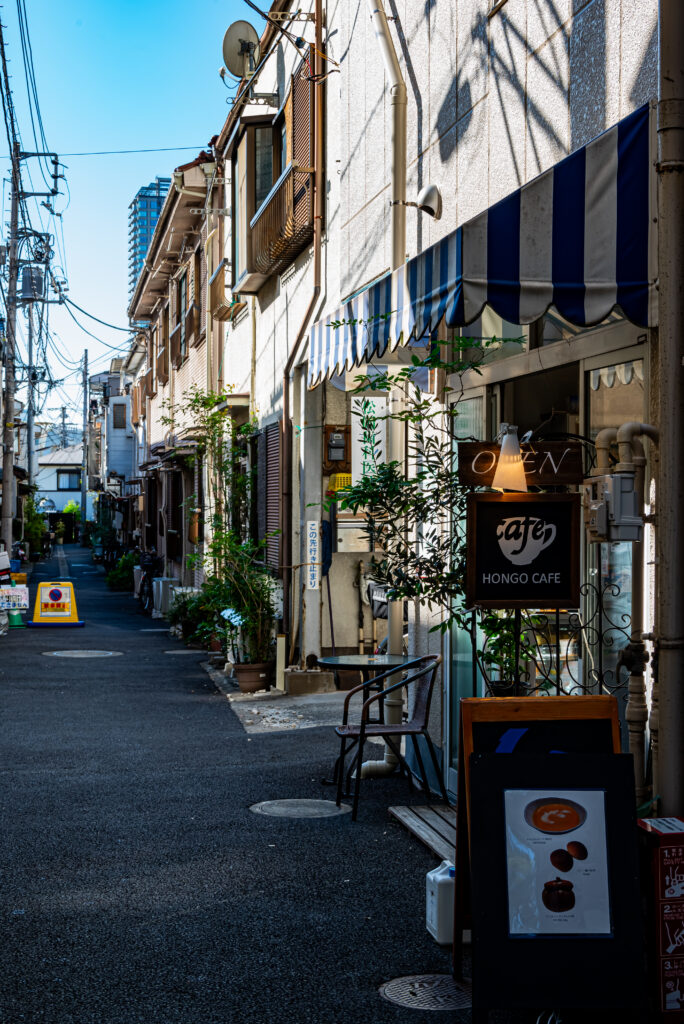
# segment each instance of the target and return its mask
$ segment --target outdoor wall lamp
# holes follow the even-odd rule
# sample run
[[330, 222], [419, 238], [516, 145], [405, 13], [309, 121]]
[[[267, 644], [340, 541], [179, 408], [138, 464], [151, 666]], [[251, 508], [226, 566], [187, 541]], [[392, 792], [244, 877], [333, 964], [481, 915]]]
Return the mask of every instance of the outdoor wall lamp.
[[491, 486], [496, 489], [523, 492], [528, 491], [522, 457], [517, 432], [517, 426], [502, 423], [499, 434], [501, 445], [496, 471]]
[[416, 201], [396, 200], [390, 200], [389, 206], [399, 205], [415, 207], [421, 211], [428, 214], [436, 220], [440, 220], [442, 213], [442, 198], [441, 193], [437, 185], [429, 183], [420, 192]]

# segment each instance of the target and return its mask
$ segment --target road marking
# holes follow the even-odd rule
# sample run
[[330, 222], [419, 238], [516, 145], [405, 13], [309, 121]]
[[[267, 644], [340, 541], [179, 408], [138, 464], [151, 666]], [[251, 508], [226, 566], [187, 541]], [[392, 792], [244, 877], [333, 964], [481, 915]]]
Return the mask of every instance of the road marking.
[[92, 657], [97, 658], [101, 658], [117, 656], [122, 656], [124, 652], [114, 651], [73, 649], [69, 650], [42, 652], [43, 656], [73, 658], [87, 658]]

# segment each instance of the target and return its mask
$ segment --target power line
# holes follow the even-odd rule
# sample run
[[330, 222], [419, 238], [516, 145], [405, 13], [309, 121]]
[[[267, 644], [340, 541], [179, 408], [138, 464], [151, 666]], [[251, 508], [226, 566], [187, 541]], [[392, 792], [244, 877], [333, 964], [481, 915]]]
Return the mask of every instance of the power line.
[[148, 153], [156, 153], [193, 150], [196, 151], [204, 148], [200, 146], [180, 146], [178, 147], [150, 148], [151, 149], [126, 149], [106, 151], [76, 152], [62, 154], [62, 156], [69, 157], [99, 156], [102, 155], [118, 155]]
[[91, 314], [71, 300], [65, 296], [63, 296], [64, 302], [72, 306], [88, 317], [109, 328], [129, 334], [135, 333], [135, 329], [128, 327], [125, 328], [110, 324]]
[[105, 342], [100, 338], [85, 328], [78, 320], [71, 310], [68, 305], [65, 304], [65, 309], [77, 325], [83, 332], [108, 349], [115, 352], [120, 352], [130, 348], [130, 342], [117, 347], [109, 344]]

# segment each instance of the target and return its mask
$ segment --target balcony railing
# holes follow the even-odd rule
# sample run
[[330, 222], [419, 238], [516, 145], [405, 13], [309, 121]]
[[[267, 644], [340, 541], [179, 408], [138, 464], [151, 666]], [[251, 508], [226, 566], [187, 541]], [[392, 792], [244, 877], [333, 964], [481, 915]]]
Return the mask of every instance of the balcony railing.
[[253, 262], [256, 270], [266, 275], [279, 274], [309, 245], [313, 237], [313, 197], [312, 176], [310, 171], [295, 169], [290, 163], [275, 184], [251, 221]]

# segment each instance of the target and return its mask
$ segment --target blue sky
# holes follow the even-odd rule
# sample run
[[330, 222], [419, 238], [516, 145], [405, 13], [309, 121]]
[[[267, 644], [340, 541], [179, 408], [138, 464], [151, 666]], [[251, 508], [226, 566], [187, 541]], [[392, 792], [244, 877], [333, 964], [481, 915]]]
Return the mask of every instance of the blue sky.
[[[115, 4], [96, 0], [25, 0], [39, 102], [48, 146], [59, 155], [104, 150], [192, 147], [169, 152], [87, 157], [63, 156], [71, 198], [57, 196], [54, 207], [62, 216], [70, 299], [91, 313], [114, 324], [126, 326], [128, 205], [140, 186], [189, 160], [219, 131], [229, 110], [226, 100], [230, 94], [218, 76], [223, 36], [229, 24], [238, 17], [252, 21], [260, 35], [264, 24], [241, 0], [205, 0], [193, 6], [182, 0], [119, 0]], [[16, 6], [11, 0], [1, 10], [15, 106], [24, 150], [34, 150]], [[70, 360], [79, 360], [86, 346], [95, 370], [107, 367], [106, 349], [82, 333], [60, 306], [50, 306], [50, 326]], [[81, 394], [72, 375], [59, 393], [53, 389], [45, 404], [44, 419], [69, 398], [71, 421], [80, 423]], [[84, 324], [108, 344], [120, 345], [127, 337], [77, 315]], [[57, 222], [41, 208], [42, 226], [33, 200], [30, 218], [35, 229], [54, 231]], [[3, 242], [9, 215], [9, 187], [3, 184]], [[0, 147], [4, 179], [10, 174], [4, 131]], [[37, 190], [43, 184], [35, 160], [26, 162]], [[51, 362], [55, 376], [65, 376], [68, 372], [53, 355]], [[21, 311], [17, 319], [21, 350], [26, 327]]]

